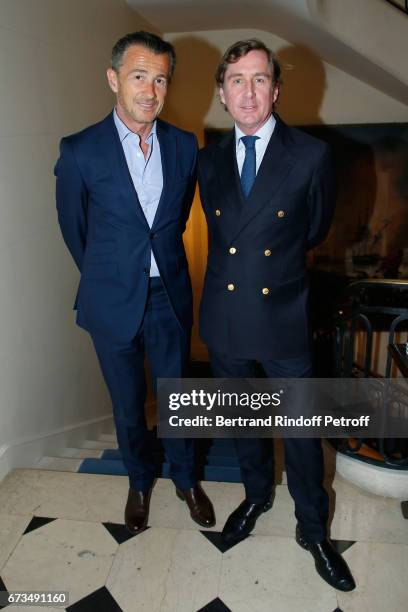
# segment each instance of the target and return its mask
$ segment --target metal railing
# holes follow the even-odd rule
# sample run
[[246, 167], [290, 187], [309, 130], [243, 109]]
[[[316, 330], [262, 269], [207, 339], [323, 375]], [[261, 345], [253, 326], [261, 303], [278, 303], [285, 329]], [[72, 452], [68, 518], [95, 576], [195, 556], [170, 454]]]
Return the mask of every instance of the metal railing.
[[[395, 343], [396, 328], [407, 331], [408, 319], [408, 280], [396, 279], [368, 279], [354, 282], [348, 288], [348, 302], [336, 317], [335, 338], [335, 360], [337, 376], [346, 378], [355, 376], [372, 377], [379, 376], [372, 371], [373, 332], [377, 330], [388, 332], [388, 351], [385, 378], [391, 377], [391, 366], [394, 359], [402, 374], [406, 372], [408, 358], [405, 352], [405, 345]], [[379, 465], [402, 469], [408, 469], [408, 439], [358, 439], [348, 438], [337, 448], [342, 452]], [[355, 343], [357, 334], [361, 332], [365, 335], [365, 345], [361, 364], [355, 363]]]

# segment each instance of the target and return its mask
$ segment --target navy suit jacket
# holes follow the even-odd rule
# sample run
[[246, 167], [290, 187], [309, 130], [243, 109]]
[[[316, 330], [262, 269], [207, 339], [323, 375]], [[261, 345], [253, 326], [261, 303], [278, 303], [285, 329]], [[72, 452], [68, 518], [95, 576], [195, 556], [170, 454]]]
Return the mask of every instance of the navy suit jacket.
[[305, 260], [306, 251], [321, 242], [328, 232], [332, 218], [335, 200], [333, 171], [328, 147], [325, 143], [286, 125], [276, 116], [277, 122], [260, 167], [252, 190], [247, 200], [243, 199], [236, 159], [234, 129], [219, 142], [205, 148], [199, 153], [198, 172], [201, 199], [209, 229], [209, 248], [207, 268], [201, 305], [200, 328], [201, 337], [212, 350], [237, 358], [254, 359], [286, 359], [303, 356], [310, 352], [311, 340], [308, 319], [308, 284]]
[[192, 323], [192, 294], [187, 261], [182, 238], [194, 194], [196, 179], [197, 141], [193, 134], [179, 129], [161, 120], [157, 120], [157, 135], [159, 140], [163, 172], [163, 190], [152, 228], [147, 223], [131, 178], [111, 112], [104, 120], [78, 133], [61, 139], [60, 156], [55, 167], [58, 218], [65, 242], [81, 273], [76, 302], [78, 324], [94, 334], [101, 334], [115, 341], [128, 342], [135, 336], [141, 324], [147, 299], [151, 251], [152, 249], [174, 313], [182, 328], [189, 334]]

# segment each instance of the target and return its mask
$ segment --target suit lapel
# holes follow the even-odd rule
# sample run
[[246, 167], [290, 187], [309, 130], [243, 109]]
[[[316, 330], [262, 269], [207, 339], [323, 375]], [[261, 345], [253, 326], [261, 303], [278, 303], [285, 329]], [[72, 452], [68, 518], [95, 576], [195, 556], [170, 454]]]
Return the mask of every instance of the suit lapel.
[[167, 200], [167, 197], [175, 175], [177, 155], [177, 146], [176, 139], [170, 135], [166, 124], [159, 120], [157, 120], [157, 135], [160, 147], [160, 152], [162, 165], [163, 181], [163, 187], [157, 210], [153, 222], [152, 228], [156, 228], [160, 221], [163, 215]]
[[235, 211], [238, 216], [245, 202], [242, 193], [239, 174], [236, 159], [235, 131], [233, 128], [218, 144], [213, 153], [216, 171], [224, 196], [229, 203], [230, 208]]
[[103, 155], [104, 162], [112, 171], [120, 190], [123, 192], [127, 206], [133, 215], [143, 224], [148, 227], [147, 221], [144, 214], [130, 174], [120, 138], [113, 119], [113, 115], [111, 112], [105, 119], [103, 123], [103, 130], [101, 134], [100, 149]]

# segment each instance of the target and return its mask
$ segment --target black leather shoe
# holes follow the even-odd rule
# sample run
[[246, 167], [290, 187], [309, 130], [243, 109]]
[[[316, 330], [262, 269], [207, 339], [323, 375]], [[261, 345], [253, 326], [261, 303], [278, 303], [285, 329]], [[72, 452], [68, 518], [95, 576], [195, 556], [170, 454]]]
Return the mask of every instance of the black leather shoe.
[[306, 540], [301, 531], [299, 525], [296, 526], [296, 540], [299, 545], [313, 555], [315, 562], [315, 566], [318, 573], [330, 586], [341, 591], [353, 591], [356, 587], [355, 582], [346, 562], [342, 557], [335, 549], [328, 538], [319, 542], [310, 542]]
[[133, 534], [137, 534], [146, 528], [148, 519], [150, 499], [152, 490], [151, 488], [145, 492], [137, 490], [129, 489], [128, 497], [125, 510], [125, 525], [129, 532]]
[[267, 511], [272, 507], [273, 501], [272, 496], [263, 503], [252, 503], [246, 499], [234, 510], [227, 520], [222, 532], [222, 539], [225, 544], [233, 544], [238, 542], [248, 536], [255, 526], [257, 518], [263, 513]]
[[179, 498], [187, 503], [190, 513], [192, 519], [201, 526], [206, 527], [210, 527], [215, 525], [215, 513], [211, 502], [208, 497], [199, 484], [196, 484], [193, 488], [186, 490], [182, 490], [176, 489], [176, 493]]

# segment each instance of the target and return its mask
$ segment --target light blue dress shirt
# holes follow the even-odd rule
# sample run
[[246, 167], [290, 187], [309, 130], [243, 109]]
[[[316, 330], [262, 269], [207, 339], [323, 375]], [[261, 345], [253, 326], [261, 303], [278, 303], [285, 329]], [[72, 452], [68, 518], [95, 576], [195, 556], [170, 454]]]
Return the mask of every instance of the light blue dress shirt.
[[[140, 136], [130, 130], [117, 115], [116, 108], [113, 113], [114, 120], [124, 152], [131, 177], [149, 227], [153, 227], [152, 226], [162, 192], [163, 186], [163, 174], [159, 142], [157, 136], [157, 130], [156, 121], [153, 123], [151, 131], [144, 139], [149, 147], [146, 159], [140, 147]], [[161, 275], [154, 257], [153, 251], [151, 251], [151, 256], [150, 277], [156, 277]]]

